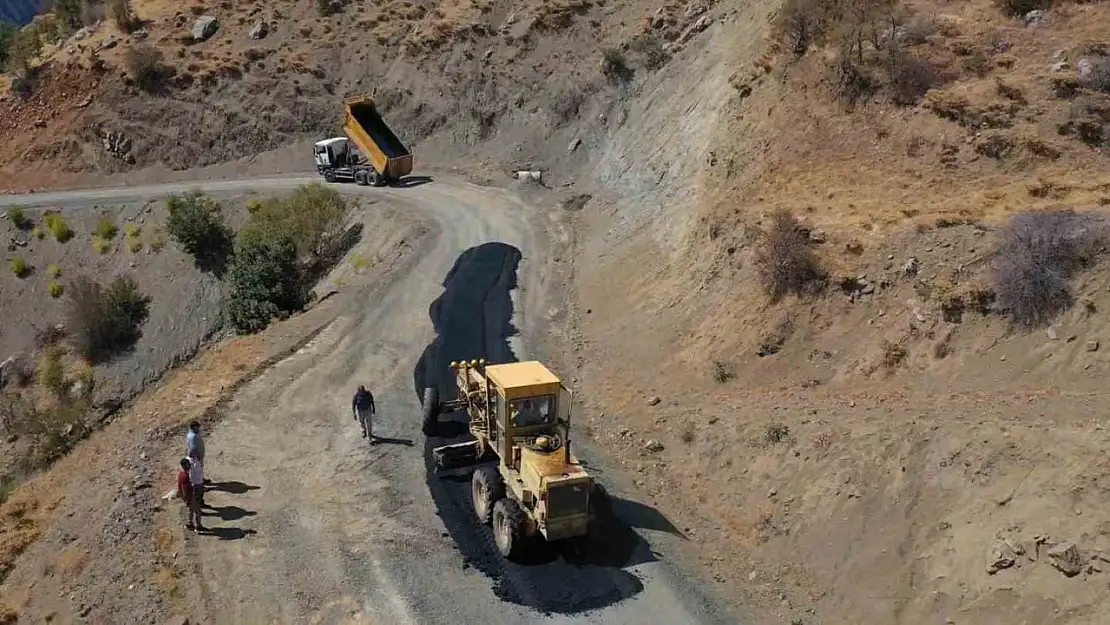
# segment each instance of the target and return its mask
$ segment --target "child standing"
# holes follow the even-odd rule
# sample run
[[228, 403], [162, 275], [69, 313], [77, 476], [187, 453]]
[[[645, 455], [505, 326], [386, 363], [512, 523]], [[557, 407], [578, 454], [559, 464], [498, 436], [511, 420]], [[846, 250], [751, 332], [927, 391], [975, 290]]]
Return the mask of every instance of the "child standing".
[[186, 526], [186, 530], [193, 530], [199, 532], [205, 530], [201, 522], [201, 512], [199, 503], [195, 495], [193, 486], [190, 477], [190, 472], [191, 464], [189, 458], [184, 458], [180, 461], [181, 469], [177, 476], [177, 482], [178, 494], [182, 501], [186, 504], [188, 512], [188, 520]]

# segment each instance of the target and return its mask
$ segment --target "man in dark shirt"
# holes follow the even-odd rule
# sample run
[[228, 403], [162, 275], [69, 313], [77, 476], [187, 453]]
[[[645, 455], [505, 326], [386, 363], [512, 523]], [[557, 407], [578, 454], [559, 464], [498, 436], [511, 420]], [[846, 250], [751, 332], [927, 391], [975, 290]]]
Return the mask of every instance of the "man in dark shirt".
[[178, 494], [182, 501], [186, 504], [188, 511], [188, 520], [185, 528], [189, 530], [194, 530], [198, 532], [207, 530], [203, 526], [201, 520], [201, 508], [192, 483], [190, 479], [190, 472], [191, 464], [189, 459], [184, 458], [180, 461], [181, 469], [177, 476], [177, 484]]
[[355, 420], [358, 421], [362, 428], [362, 437], [366, 438], [369, 437], [372, 441], [376, 438], [372, 432], [372, 421], [375, 411], [374, 396], [361, 384], [353, 397], [352, 406]]

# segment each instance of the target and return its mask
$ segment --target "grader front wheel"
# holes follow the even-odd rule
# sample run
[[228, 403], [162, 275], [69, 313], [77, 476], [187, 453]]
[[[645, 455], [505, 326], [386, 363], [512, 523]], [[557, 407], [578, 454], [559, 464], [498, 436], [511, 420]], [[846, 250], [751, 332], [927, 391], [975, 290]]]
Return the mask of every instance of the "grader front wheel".
[[512, 561], [519, 560], [525, 551], [527, 539], [524, 532], [525, 514], [515, 500], [507, 498], [502, 498], [494, 505], [492, 517], [493, 532], [496, 545], [502, 556]]

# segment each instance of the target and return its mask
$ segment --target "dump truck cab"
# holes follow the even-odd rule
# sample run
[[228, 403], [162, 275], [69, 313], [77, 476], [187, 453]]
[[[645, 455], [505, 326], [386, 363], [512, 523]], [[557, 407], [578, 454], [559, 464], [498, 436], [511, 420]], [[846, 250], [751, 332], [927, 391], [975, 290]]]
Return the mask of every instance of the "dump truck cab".
[[560, 379], [539, 361], [486, 365], [481, 359], [450, 363], [456, 374], [457, 398], [440, 402], [435, 388], [425, 390], [425, 433], [432, 434], [438, 413], [466, 409], [473, 441], [441, 446], [432, 451], [437, 471], [477, 465], [472, 478], [472, 498], [478, 519], [493, 526], [495, 540], [504, 555], [514, 560], [525, 548], [526, 539], [538, 535], [550, 541], [587, 535], [592, 518], [591, 495], [597, 488], [596, 482], [571, 451], [571, 411], [573, 396]]
[[351, 159], [351, 150], [348, 139], [344, 137], [334, 137], [314, 143], [314, 159], [318, 173], [322, 173], [328, 169], [338, 167], [345, 167]]

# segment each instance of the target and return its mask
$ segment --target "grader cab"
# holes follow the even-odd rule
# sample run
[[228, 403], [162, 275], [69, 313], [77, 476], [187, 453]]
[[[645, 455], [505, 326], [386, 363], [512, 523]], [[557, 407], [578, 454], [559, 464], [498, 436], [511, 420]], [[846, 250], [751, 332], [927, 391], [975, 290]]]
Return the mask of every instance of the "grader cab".
[[526, 552], [528, 540], [538, 535], [552, 541], [585, 535], [594, 516], [591, 510], [591, 498], [599, 486], [570, 450], [571, 393], [549, 369], [537, 361], [487, 365], [482, 359], [450, 363], [456, 374], [457, 398], [441, 402], [435, 387], [424, 390], [424, 433], [433, 435], [441, 413], [467, 410], [472, 441], [439, 447], [432, 451], [436, 470], [456, 469], [476, 465], [472, 479], [473, 506], [480, 523], [492, 523], [495, 541], [501, 553], [509, 559], [518, 559]]

